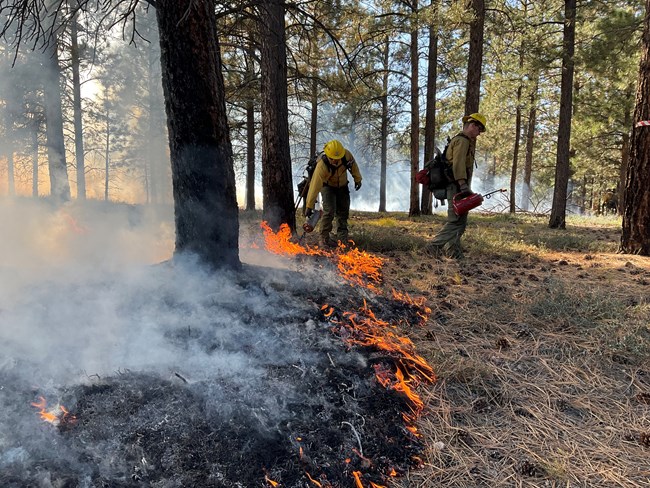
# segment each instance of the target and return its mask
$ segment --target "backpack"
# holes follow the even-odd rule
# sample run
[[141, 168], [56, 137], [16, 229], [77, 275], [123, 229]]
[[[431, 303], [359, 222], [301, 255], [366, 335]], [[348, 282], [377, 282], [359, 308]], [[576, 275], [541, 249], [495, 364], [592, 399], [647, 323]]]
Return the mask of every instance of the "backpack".
[[[304, 170], [303, 179], [298, 183], [297, 187], [299, 198], [303, 198], [303, 214], [306, 209], [306, 200], [309, 190], [309, 186], [310, 182], [319, 160], [321, 157], [332, 175], [337, 168], [329, 162], [329, 158], [322, 152], [312, 156], [309, 160]], [[342, 159], [342, 165], [344, 165], [348, 171], [351, 171], [353, 161], [348, 161], [345, 154]]]
[[[455, 181], [451, 165], [445, 156], [451, 140], [449, 137], [445, 146], [442, 152], [437, 148], [435, 148], [435, 155], [433, 159], [425, 163], [424, 169], [420, 170], [416, 175], [416, 181], [421, 184], [427, 187], [437, 200], [440, 200], [444, 206], [446, 198], [446, 188], [451, 182]], [[467, 138], [463, 133], [458, 135]]]

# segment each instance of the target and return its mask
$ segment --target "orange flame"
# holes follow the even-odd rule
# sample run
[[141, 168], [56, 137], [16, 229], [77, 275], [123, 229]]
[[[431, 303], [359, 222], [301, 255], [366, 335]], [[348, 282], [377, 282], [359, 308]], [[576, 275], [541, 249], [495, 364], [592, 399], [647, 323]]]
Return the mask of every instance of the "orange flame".
[[361, 474], [359, 471], [355, 471], [351, 474], [353, 474], [355, 481], [356, 487], [359, 488], [364, 488], [360, 478]]
[[385, 260], [381, 258], [360, 250], [340, 244], [336, 249], [332, 251], [304, 246], [292, 241], [292, 234], [288, 224], [282, 224], [276, 234], [267, 223], [262, 221], [261, 225], [264, 234], [265, 248], [274, 254], [292, 256], [303, 254], [308, 255], [318, 255], [326, 257], [335, 263], [341, 276], [350, 283], [377, 290], [376, 284], [381, 283], [381, 268]]
[[277, 482], [271, 479], [267, 476], [265, 476], [265, 479], [268, 484], [272, 487], [274, 488], [279, 486], [280, 484]]
[[69, 411], [62, 405], [58, 405], [49, 410], [46, 410], [47, 402], [43, 396], [40, 396], [38, 402], [32, 402], [31, 405], [39, 409], [40, 409], [39, 414], [42, 420], [50, 423], [54, 425], [58, 425], [64, 421], [70, 423], [76, 421], [75, 416], [69, 415]]
[[281, 255], [291, 255], [306, 254], [307, 249], [300, 245], [291, 241], [292, 236], [290, 228], [287, 224], [282, 224], [278, 232], [274, 233], [267, 222], [262, 222], [261, 226], [264, 232], [265, 248], [270, 252]]
[[322, 487], [322, 484], [316, 480], [312, 478], [310, 474], [309, 473], [305, 471], [305, 473], [307, 476], [310, 482], [314, 484], [319, 487]]

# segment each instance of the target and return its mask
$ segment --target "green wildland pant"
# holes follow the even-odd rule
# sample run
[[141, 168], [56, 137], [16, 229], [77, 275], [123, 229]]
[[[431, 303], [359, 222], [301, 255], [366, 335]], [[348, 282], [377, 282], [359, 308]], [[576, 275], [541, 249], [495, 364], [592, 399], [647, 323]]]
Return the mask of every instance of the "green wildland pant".
[[333, 221], [336, 216], [337, 222], [337, 239], [343, 242], [347, 241], [348, 237], [348, 222], [350, 206], [350, 192], [347, 184], [341, 187], [323, 186], [321, 193], [323, 201], [323, 215], [321, 219], [321, 225], [320, 232], [322, 237], [328, 237], [333, 228]]
[[453, 183], [447, 186], [447, 198], [448, 209], [447, 220], [443, 227], [436, 235], [430, 244], [430, 248], [436, 248], [441, 250], [451, 257], [463, 257], [460, 239], [467, 228], [468, 212], [461, 216], [456, 215], [453, 209], [452, 201], [454, 196], [459, 192], [457, 185]]

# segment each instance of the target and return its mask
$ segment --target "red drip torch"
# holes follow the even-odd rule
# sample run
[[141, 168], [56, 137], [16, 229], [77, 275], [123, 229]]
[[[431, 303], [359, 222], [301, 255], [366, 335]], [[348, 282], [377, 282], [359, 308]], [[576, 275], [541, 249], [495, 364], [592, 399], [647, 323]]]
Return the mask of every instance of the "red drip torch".
[[314, 229], [319, 221], [322, 215], [323, 211], [321, 210], [315, 210], [312, 214], [303, 225], [303, 229], [305, 233], [311, 233]]
[[485, 199], [489, 199], [492, 194], [499, 192], [506, 192], [506, 189], [498, 189], [482, 195], [478, 193], [466, 194], [468, 193], [459, 193], [455, 195], [452, 201], [453, 208], [456, 215], [461, 216], [473, 209], [481, 205]]
[[319, 209], [320, 210], [315, 210], [312, 214], [303, 225], [303, 231], [304, 231], [299, 240], [299, 245], [307, 233], [312, 233], [319, 221], [324, 211]]

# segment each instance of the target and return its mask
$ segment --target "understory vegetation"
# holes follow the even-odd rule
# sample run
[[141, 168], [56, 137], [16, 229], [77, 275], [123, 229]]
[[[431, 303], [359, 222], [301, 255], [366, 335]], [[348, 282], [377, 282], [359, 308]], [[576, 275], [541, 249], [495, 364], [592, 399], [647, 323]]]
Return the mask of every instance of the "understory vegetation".
[[423, 467], [394, 482], [395, 487], [561, 486], [638, 487], [650, 485], [647, 459], [650, 446], [650, 362], [650, 258], [617, 253], [620, 236], [620, 220], [615, 217], [569, 217], [566, 230], [548, 229], [548, 216], [472, 214], [465, 238], [465, 260], [431, 259], [422, 249], [444, 222], [444, 214], [411, 219], [404, 214], [353, 213], [351, 235], [359, 247], [386, 258], [382, 284], [425, 298], [432, 312], [425, 327], [404, 330], [439, 377], [435, 385], [419, 388], [428, 406], [418, 426], [427, 446]]

